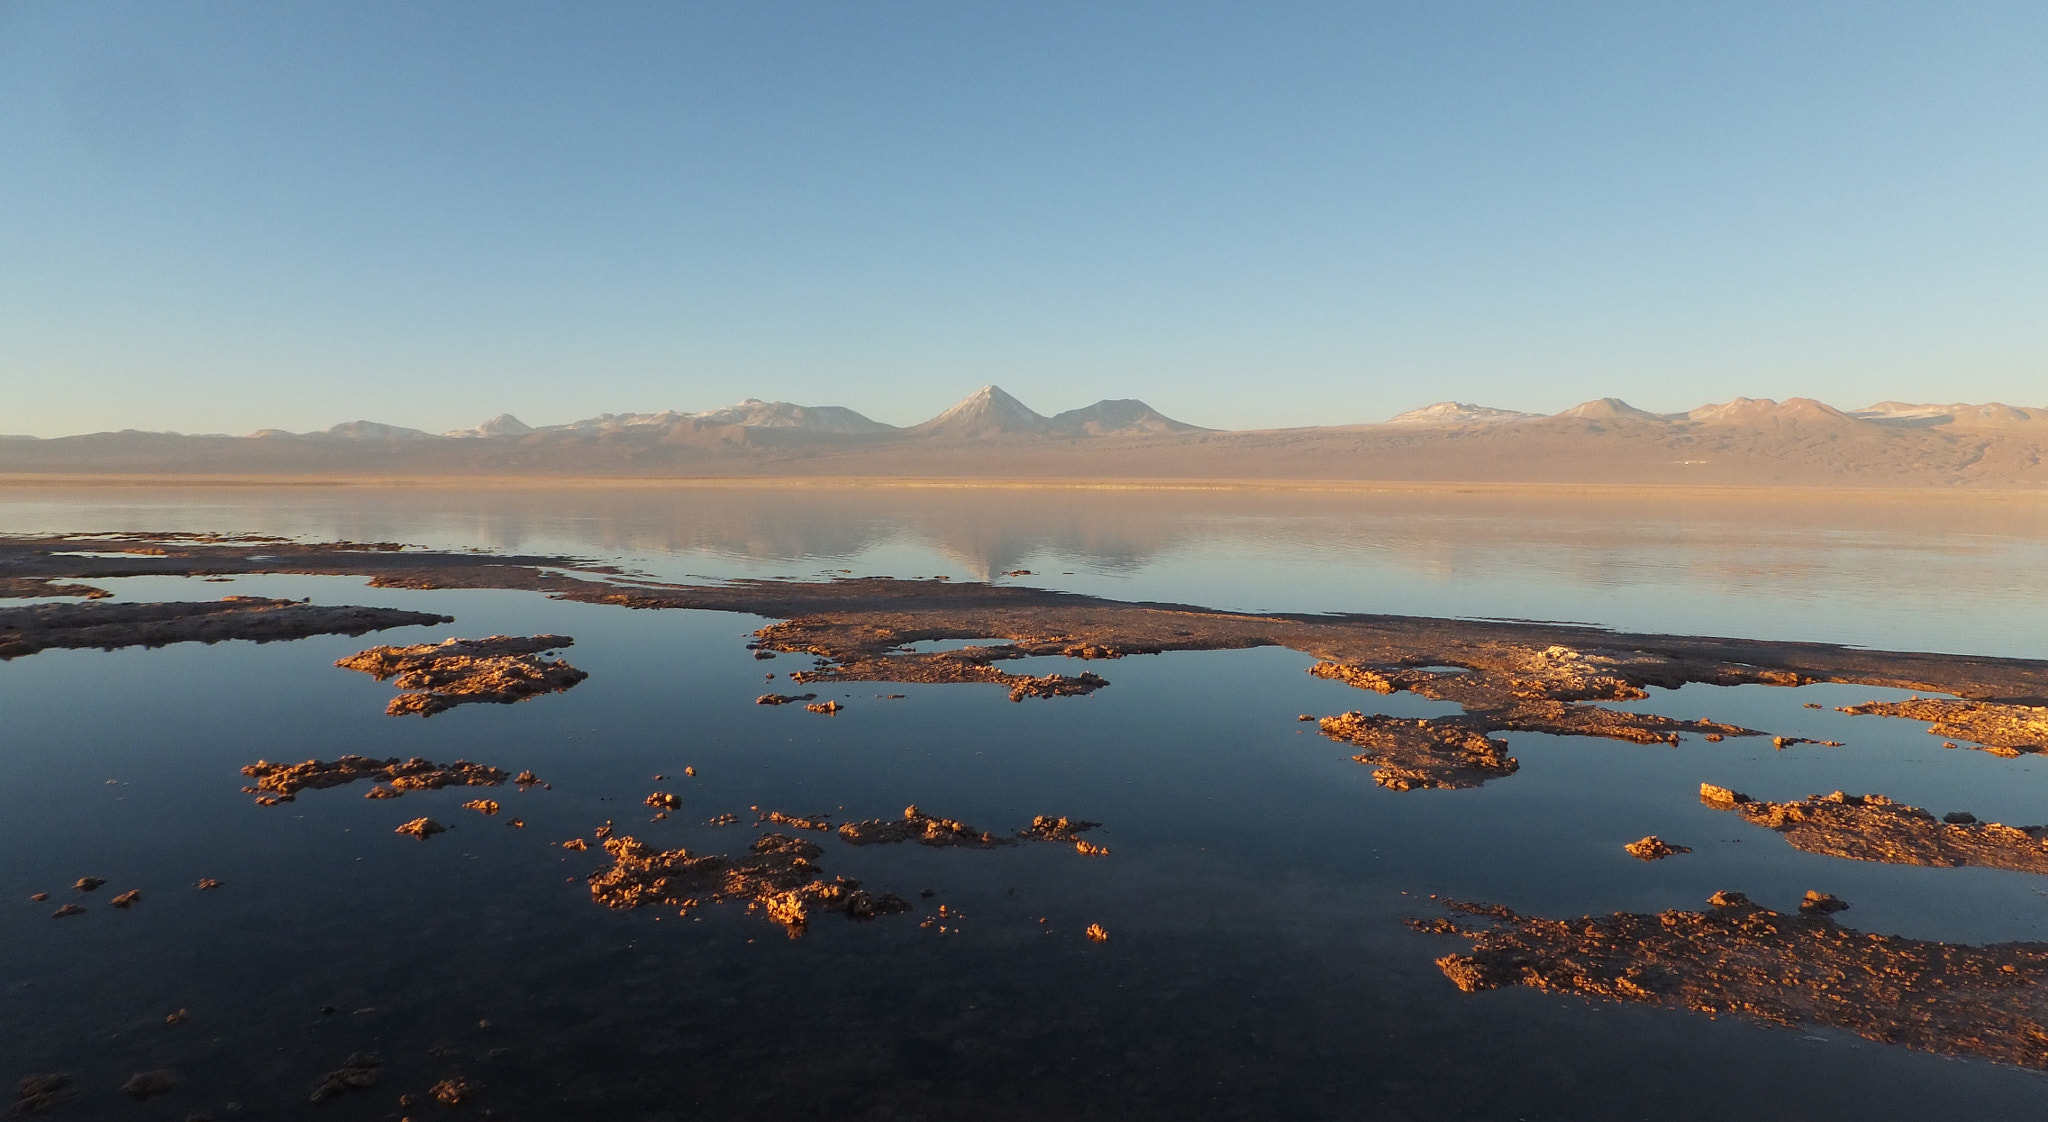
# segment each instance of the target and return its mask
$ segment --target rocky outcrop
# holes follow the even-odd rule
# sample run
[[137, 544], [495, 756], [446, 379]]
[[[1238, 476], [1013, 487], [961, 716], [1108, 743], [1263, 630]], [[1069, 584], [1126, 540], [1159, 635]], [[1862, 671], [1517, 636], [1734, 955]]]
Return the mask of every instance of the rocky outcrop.
[[1376, 768], [1373, 778], [1380, 786], [1398, 790], [1470, 788], [1514, 773], [1520, 767], [1516, 759], [1507, 755], [1507, 743], [1487, 737], [1469, 718], [1403, 719], [1354, 711], [1320, 720], [1319, 726], [1324, 735], [1366, 749], [1353, 757], [1356, 761]]
[[1888, 702], [1872, 701], [1859, 705], [1839, 707], [1840, 712], [1858, 715], [1873, 715], [1927, 721], [1929, 734], [1968, 743], [1996, 755], [2011, 757], [2048, 751], [2048, 707], [1974, 700], [1912, 698], [1906, 701]]
[[656, 905], [674, 906], [683, 914], [709, 903], [741, 902], [785, 927], [792, 938], [802, 934], [814, 916], [834, 913], [858, 920], [910, 911], [909, 902], [892, 894], [874, 894], [862, 889], [858, 881], [837, 877], [827, 882], [813, 860], [823, 852], [817, 844], [780, 834], [766, 834], [755, 842], [746, 856], [694, 855], [683, 849], [660, 851], [629, 836], [607, 837], [602, 844], [614, 865], [588, 877], [593, 899], [606, 906], [620, 909]]
[[1654, 861], [1681, 854], [1693, 852], [1690, 847], [1672, 844], [1655, 835], [1650, 835], [1624, 846], [1625, 852], [1643, 861]]
[[[420, 757], [379, 759], [349, 754], [330, 762], [310, 760], [297, 764], [283, 764], [260, 760], [241, 769], [242, 775], [256, 779], [255, 785], [244, 788], [245, 793], [256, 794], [260, 806], [292, 801], [299, 791], [343, 786], [365, 779], [382, 785], [373, 788], [368, 797], [397, 797], [407, 791], [437, 789], [452, 786], [499, 786], [508, 778], [502, 769], [462, 760], [440, 765]], [[529, 772], [522, 772], [516, 781], [522, 790], [541, 782]]]
[[337, 661], [337, 666], [370, 674], [379, 681], [390, 680], [402, 693], [387, 705], [387, 714], [430, 716], [462, 704], [485, 702], [509, 704], [543, 694], [564, 691], [587, 679], [588, 673], [560, 660], [543, 657], [542, 653], [573, 644], [571, 637], [552, 635], [514, 637], [498, 635], [482, 639], [449, 639], [437, 644], [373, 648]]
[[1773, 803], [1709, 784], [1702, 784], [1700, 798], [1706, 805], [1740, 814], [1748, 822], [1781, 833], [1793, 847], [1810, 853], [1889, 864], [1940, 867], [1986, 867], [2048, 875], [2048, 826], [2019, 827], [1979, 822], [1968, 812], [1950, 814], [1939, 820], [1929, 811], [1892, 800], [1880, 794], [1851, 795], [1840, 791], [1795, 802]]

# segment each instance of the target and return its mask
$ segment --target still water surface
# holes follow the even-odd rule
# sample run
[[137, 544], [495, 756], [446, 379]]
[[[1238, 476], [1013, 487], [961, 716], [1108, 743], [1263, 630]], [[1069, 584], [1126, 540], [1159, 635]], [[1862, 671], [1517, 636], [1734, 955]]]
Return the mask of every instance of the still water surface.
[[[222, 585], [166, 577], [109, 582], [124, 598], [185, 599], [243, 593], [440, 610], [457, 624], [278, 644], [44, 653], [0, 665], [0, 900], [0, 1075], [68, 1071], [81, 1091], [51, 1117], [396, 1119], [400, 1095], [459, 1074], [485, 1088], [463, 1112], [507, 1118], [1443, 1118], [1506, 1119], [2027, 1117], [2048, 1087], [2035, 1072], [1892, 1049], [1856, 1038], [1514, 991], [1461, 994], [1432, 965], [1463, 942], [1407, 930], [1433, 893], [1550, 916], [1695, 907], [1724, 887], [1787, 911], [1809, 887], [1852, 901], [1846, 925], [1953, 942], [2048, 938], [2048, 882], [2018, 873], [1885, 867], [1808, 855], [1695, 799], [1703, 780], [1777, 800], [1842, 788], [2010, 822], [2048, 821], [2048, 761], [1944, 750], [1917, 725], [1808, 709], [1890, 695], [1855, 686], [1687, 688], [1641, 706], [1848, 743], [1773, 752], [1767, 740], [1656, 746], [1508, 733], [1520, 772], [1476, 790], [1391, 792], [1295, 715], [1363, 708], [1420, 717], [1449, 707], [1311, 678], [1290, 650], [1182, 653], [1089, 665], [1114, 683], [1093, 696], [1011, 704], [999, 687], [848, 685], [836, 717], [753, 705], [766, 673], [798, 668], [744, 649], [756, 617], [569, 604], [511, 592], [373, 590], [354, 579], [253, 576]], [[368, 489], [0, 492], [0, 530], [218, 530], [577, 553], [669, 578], [875, 573], [1007, 579], [1118, 596], [1230, 607], [1571, 619], [1622, 627], [2048, 656], [2048, 534], [2038, 506], [1853, 501], [1824, 504], [1426, 496], [838, 490], [372, 491]], [[751, 808], [894, 818], [908, 804], [1004, 832], [1047, 812], [1102, 821], [1106, 859], [1043, 845], [988, 851], [848, 847], [822, 834], [824, 868], [962, 915], [943, 936], [908, 917], [818, 924], [801, 940], [733, 906], [677, 916], [596, 907], [581, 879], [604, 861], [555, 846], [606, 821], [661, 847], [739, 853], [756, 831], [702, 823]], [[575, 636], [566, 656], [592, 676], [569, 693], [415, 719], [384, 716], [390, 688], [331, 664], [371, 643], [545, 632]], [[358, 784], [259, 809], [240, 790], [242, 764], [349, 753], [467, 759], [541, 773], [554, 789], [481, 791], [506, 805], [494, 820], [458, 808], [468, 789], [365, 801]], [[374, 1088], [310, 1106], [317, 1078], [359, 1050], [384, 1056]], [[136, 1106], [112, 1090], [133, 1070], [177, 1070], [179, 1090]], [[1645, 865], [1619, 847], [1649, 832], [1694, 847], [1692, 855]], [[85, 875], [110, 879], [78, 918], [47, 915]], [[390, 831], [422, 813], [457, 828], [422, 844]], [[682, 794], [683, 810], [656, 824], [640, 800], [656, 788]], [[144, 897], [124, 913], [103, 898], [131, 887]]]

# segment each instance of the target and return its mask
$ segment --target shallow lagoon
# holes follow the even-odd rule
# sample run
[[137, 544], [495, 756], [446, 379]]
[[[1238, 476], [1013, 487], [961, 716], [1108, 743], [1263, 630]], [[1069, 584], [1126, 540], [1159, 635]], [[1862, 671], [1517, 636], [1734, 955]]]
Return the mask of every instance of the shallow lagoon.
[[[803, 664], [750, 658], [751, 617], [558, 603], [518, 592], [370, 590], [354, 579], [253, 577], [226, 584], [155, 578], [110, 583], [121, 596], [164, 600], [246, 593], [443, 610], [456, 625], [280, 643], [44, 653], [0, 665], [0, 783], [1, 908], [0, 1053], [11, 1072], [69, 1071], [81, 1093], [51, 1116], [397, 1118], [399, 1095], [457, 1073], [484, 1085], [467, 1111], [499, 1117], [1147, 1117], [1578, 1118], [2022, 1116], [2042, 1093], [2038, 1073], [1893, 1049], [1855, 1038], [1513, 991], [1461, 994], [1432, 965], [1462, 942], [1407, 930], [1433, 893], [1550, 916], [1695, 907], [1724, 887], [1785, 911], [1810, 887], [1849, 899], [1855, 928], [1957, 942], [2048, 938], [2048, 886], [2025, 874], [1880, 866], [1813, 856], [1696, 800], [1702, 780], [1777, 799], [1842, 788], [2013, 822], [2048, 821], [2044, 760], [1944, 750], [1916, 724], [1814, 710], [1883, 693], [1853, 686], [1691, 688], [1642, 706], [1848, 743], [1773, 751], [1767, 739], [1656, 746], [1508, 733], [1521, 772], [1474, 790], [1392, 792], [1296, 715], [1365, 708], [1421, 717], [1448, 707], [1308, 677], [1306, 656], [1283, 650], [1168, 654], [1089, 665], [1114, 683], [1093, 696], [1011, 704], [1000, 687], [852, 685], [835, 717], [753, 705], [765, 675]], [[1505, 512], [1491, 499], [1238, 498], [968, 494], [584, 492], [535, 500], [329, 490], [12, 493], [0, 506], [0, 529], [211, 529], [579, 552], [667, 576], [814, 575], [826, 568], [962, 579], [1026, 568], [1052, 587], [1229, 606], [1567, 618], [1643, 628], [2042, 656], [2045, 565], [2029, 518], [1949, 512], [1946, 537], [1893, 512], [1742, 517], [1732, 508], [1602, 523], [1582, 505]], [[734, 906], [677, 916], [598, 908], [580, 879], [603, 859], [553, 847], [606, 821], [659, 846], [736, 853], [755, 831], [701, 823], [749, 807], [889, 818], [907, 803], [1003, 832], [1046, 812], [1102, 820], [1106, 859], [1043, 845], [981, 852], [824, 844], [823, 869], [960, 912], [957, 934], [918, 927], [919, 916], [815, 923], [801, 940]], [[411, 720], [383, 716], [390, 689], [331, 663], [369, 644], [541, 631], [575, 636], [567, 658], [593, 675], [569, 693]], [[239, 791], [243, 763], [348, 753], [470, 759], [540, 773], [554, 789], [420, 792], [381, 802], [342, 787], [262, 809]], [[375, 1088], [309, 1107], [319, 1075], [365, 1049], [387, 1060]], [[112, 1091], [130, 1071], [177, 1070], [180, 1089], [139, 1106]], [[85, 874], [110, 878], [82, 916], [53, 923], [47, 912]], [[1696, 852], [1644, 865], [1619, 846], [1654, 831]], [[422, 844], [389, 831], [421, 813], [458, 828]], [[683, 810], [656, 824], [640, 800], [656, 788], [683, 795]], [[506, 804], [496, 819], [457, 808], [479, 792]], [[142, 888], [132, 911], [107, 909], [104, 895]]]

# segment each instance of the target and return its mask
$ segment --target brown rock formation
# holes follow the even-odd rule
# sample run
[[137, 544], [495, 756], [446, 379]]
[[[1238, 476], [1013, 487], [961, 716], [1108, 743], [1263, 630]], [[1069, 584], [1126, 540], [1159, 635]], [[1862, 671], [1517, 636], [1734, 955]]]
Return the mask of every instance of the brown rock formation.
[[1036, 815], [1031, 826], [1019, 832], [1019, 838], [1058, 843], [1073, 843], [1081, 841], [1078, 835], [1086, 831], [1101, 827], [1102, 823], [1057, 816]]
[[1912, 719], [1930, 722], [1929, 734], [1966, 742], [1995, 754], [2008, 757], [2048, 751], [2048, 706], [2015, 704], [1965, 700], [1916, 698], [1897, 702], [1872, 702], [1839, 708], [1844, 713]]
[[387, 782], [390, 786], [373, 788], [371, 797], [397, 797], [409, 790], [439, 789], [449, 786], [498, 786], [507, 780], [504, 770], [463, 760], [441, 765], [419, 757], [378, 759], [349, 754], [330, 763], [312, 759], [299, 764], [280, 764], [262, 760], [241, 769], [243, 775], [256, 779], [256, 784], [244, 790], [257, 795], [260, 806], [292, 801], [300, 790], [340, 787], [364, 779]]
[[1487, 737], [1470, 718], [1407, 719], [1352, 712], [1322, 719], [1319, 726], [1325, 735], [1366, 749], [1353, 757], [1359, 763], [1375, 766], [1374, 779], [1380, 786], [1402, 791], [1426, 788], [1466, 788], [1515, 773], [1519, 761], [1506, 754], [1507, 743]]
[[449, 639], [439, 644], [373, 648], [337, 661], [337, 666], [370, 674], [380, 681], [390, 680], [403, 693], [388, 704], [387, 714], [429, 716], [461, 704], [484, 702], [509, 704], [542, 694], [565, 691], [587, 678], [589, 674], [563, 661], [542, 657], [542, 652], [571, 645], [574, 639], [564, 636], [509, 637], [500, 635], [477, 640]]
[[1746, 821], [1781, 833], [1793, 847], [1808, 852], [1865, 861], [1933, 867], [1987, 867], [2048, 875], [2048, 826], [2017, 827], [1981, 822], [1966, 813], [1949, 815], [1945, 822], [1923, 809], [1899, 803], [1879, 794], [1849, 795], [1839, 791], [1784, 804], [1763, 801], [1720, 787], [1703, 783], [1700, 798], [1706, 805], [1739, 813]]
[[614, 866], [589, 877], [593, 900], [612, 908], [634, 908], [653, 904], [677, 907], [683, 915], [703, 904], [733, 901], [744, 902], [785, 926], [792, 938], [801, 935], [814, 915], [836, 913], [859, 919], [909, 911], [910, 903], [892, 894], [875, 895], [861, 888], [858, 881], [838, 877], [826, 882], [812, 860], [823, 852], [815, 843], [772, 833], [758, 839], [746, 856], [692, 855], [686, 850], [659, 851], [626, 835], [608, 838], [602, 843]]
[[483, 1088], [481, 1084], [463, 1077], [452, 1077], [436, 1082], [429, 1090], [429, 1095], [444, 1106], [455, 1107], [472, 1098]]
[[1623, 713], [1582, 702], [1636, 700], [1649, 696], [1626, 672], [1634, 659], [1610, 653], [1586, 652], [1555, 644], [1543, 649], [1501, 648], [1489, 666], [1447, 672], [1395, 667], [1388, 670], [1322, 661], [1308, 672], [1380, 693], [1408, 692], [1461, 705], [1479, 732], [1518, 731], [1602, 737], [1640, 743], [1676, 743], [1682, 731], [1714, 735], [1759, 735], [1747, 729], [1711, 721], [1680, 721], [1655, 715]]
[[1674, 845], [1655, 835], [1649, 835], [1637, 841], [1624, 846], [1625, 851], [1643, 861], [1651, 861], [1660, 860], [1672, 856], [1692, 852], [1690, 847]]
[[1480, 930], [1434, 925], [1473, 940], [1471, 954], [1450, 954], [1437, 961], [1445, 976], [1467, 993], [1517, 985], [1590, 998], [1740, 1016], [1782, 1026], [1809, 1024], [1845, 1029], [1868, 1039], [1946, 1055], [1973, 1056], [2048, 1069], [2048, 944], [1956, 945], [1859, 932], [1836, 925], [1824, 911], [1789, 916], [1765, 909], [1732, 892], [1707, 912], [1626, 913], [1566, 920], [1524, 917], [1497, 906], [1452, 905], [1454, 910], [1491, 917], [1496, 924]]

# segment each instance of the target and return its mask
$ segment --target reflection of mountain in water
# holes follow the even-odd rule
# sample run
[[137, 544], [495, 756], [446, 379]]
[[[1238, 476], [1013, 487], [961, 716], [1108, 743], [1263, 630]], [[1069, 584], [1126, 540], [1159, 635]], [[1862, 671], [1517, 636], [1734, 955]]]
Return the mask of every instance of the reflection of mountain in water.
[[711, 555], [754, 564], [787, 564], [793, 573], [893, 550], [948, 558], [958, 576], [981, 578], [1034, 564], [1060, 563], [1110, 572], [1132, 572], [1177, 554], [1242, 558], [1253, 566], [1300, 562], [1396, 569], [1435, 582], [1531, 570], [1601, 586], [1669, 584], [1849, 587], [1872, 594], [1943, 596], [1940, 584], [1911, 586], [1900, 574], [1920, 571], [1913, 559], [1994, 560], [2016, 542], [2048, 542], [2048, 503], [1993, 498], [1765, 500], [1696, 494], [1683, 497], [1195, 490], [625, 484], [620, 486], [421, 488], [180, 488], [162, 505], [145, 504], [143, 490], [66, 488], [46, 504], [22, 505], [23, 492], [8, 493], [7, 529], [165, 529], [168, 519], [314, 537], [649, 558]]

